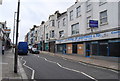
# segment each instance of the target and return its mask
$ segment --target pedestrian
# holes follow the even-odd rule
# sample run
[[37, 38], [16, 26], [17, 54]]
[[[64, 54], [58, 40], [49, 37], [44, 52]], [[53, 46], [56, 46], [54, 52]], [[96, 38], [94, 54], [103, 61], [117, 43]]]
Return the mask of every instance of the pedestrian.
[[3, 44], [2, 47], [2, 55], [4, 55], [5, 46]]

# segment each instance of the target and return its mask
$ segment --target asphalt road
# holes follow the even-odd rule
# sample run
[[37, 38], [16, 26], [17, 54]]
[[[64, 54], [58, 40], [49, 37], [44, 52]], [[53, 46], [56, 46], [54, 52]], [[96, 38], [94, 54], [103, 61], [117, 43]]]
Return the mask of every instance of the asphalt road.
[[115, 71], [110, 70], [101, 68], [99, 67], [95, 67], [91, 65], [89, 65], [82, 63], [66, 59], [63, 57], [52, 56], [47, 54], [41, 54], [37, 55], [36, 53], [36, 55], [32, 54], [28, 54], [27, 56], [20, 56], [20, 60], [23, 65], [23, 67], [29, 79], [88, 79], [92, 81], [99, 81], [101, 79], [118, 79], [118, 73]]

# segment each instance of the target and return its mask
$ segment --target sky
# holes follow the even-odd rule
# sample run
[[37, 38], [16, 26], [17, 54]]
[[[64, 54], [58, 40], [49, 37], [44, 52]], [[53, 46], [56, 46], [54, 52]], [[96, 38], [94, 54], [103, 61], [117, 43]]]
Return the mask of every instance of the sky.
[[[68, 8], [74, 4], [76, 0], [20, 0], [21, 4], [20, 2], [20, 16], [19, 31], [19, 39], [17, 40], [22, 41], [24, 41], [25, 36], [30, 29], [31, 27], [32, 29], [33, 25], [40, 25], [42, 21], [47, 21], [49, 16], [50, 15], [55, 13], [55, 11], [59, 10], [60, 14], [61, 13], [67, 10], [67, 8]], [[17, 8], [18, 0], [2, 0], [2, 5], [0, 5], [0, 22], [1, 22], [7, 21], [7, 27], [11, 28], [11, 32], [10, 37], [12, 42], [13, 36], [13, 32], [14, 16], [14, 12], [17, 12]]]

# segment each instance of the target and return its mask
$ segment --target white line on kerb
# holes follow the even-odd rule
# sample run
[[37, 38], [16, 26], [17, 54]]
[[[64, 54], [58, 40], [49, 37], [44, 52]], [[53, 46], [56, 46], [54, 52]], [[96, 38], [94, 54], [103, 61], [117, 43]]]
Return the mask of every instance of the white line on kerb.
[[96, 81], [99, 81], [97, 80], [91, 76], [83, 72], [76, 70], [65, 67], [64, 67], [61, 65], [59, 63], [48, 60], [44, 57], [38, 57], [41, 58], [48, 62], [56, 64], [60, 67], [64, 69], [72, 71], [83, 74], [84, 75]]
[[101, 67], [92, 65], [86, 64], [81, 62], [77, 62], [79, 63], [87, 66], [91, 66], [97, 68], [107, 70], [117, 73], [119, 73], [119, 72], [114, 70]]
[[22, 56], [21, 60], [24, 61], [23, 65], [29, 69], [33, 71], [32, 72], [31, 79], [34, 79], [35, 74], [35, 70], [34, 70], [30, 67], [24, 64], [26, 64], [26, 61], [22, 59], [24, 58]]

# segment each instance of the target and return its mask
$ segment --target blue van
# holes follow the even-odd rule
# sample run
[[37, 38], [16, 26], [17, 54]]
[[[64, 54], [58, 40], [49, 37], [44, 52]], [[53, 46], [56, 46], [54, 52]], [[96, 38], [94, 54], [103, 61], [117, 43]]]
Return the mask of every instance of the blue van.
[[18, 53], [19, 55], [23, 55], [26, 54], [27, 56], [28, 50], [28, 43], [26, 42], [19, 42], [18, 45]]

